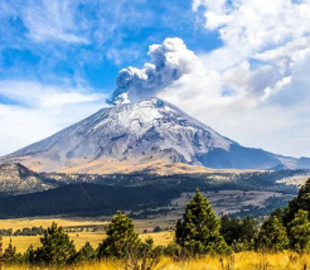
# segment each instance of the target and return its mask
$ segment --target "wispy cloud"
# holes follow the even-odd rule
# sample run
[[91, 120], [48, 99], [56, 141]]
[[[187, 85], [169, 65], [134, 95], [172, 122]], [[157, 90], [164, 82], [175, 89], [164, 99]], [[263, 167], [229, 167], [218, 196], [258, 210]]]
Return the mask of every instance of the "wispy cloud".
[[56, 41], [54, 40], [63, 41], [69, 43], [88, 43], [87, 36], [83, 36], [83, 29], [79, 28], [83, 25], [83, 21], [77, 21], [80, 19], [77, 11], [80, 1], [73, 1], [69, 0], [59, 1], [49, 1], [45, 0], [39, 1], [28, 0], [24, 1], [16, 1], [12, 3], [1, 1], [2, 11], [2, 17], [14, 18], [18, 17], [23, 25], [27, 30], [26, 36], [36, 42]]
[[41, 108], [60, 105], [64, 105], [77, 103], [92, 102], [102, 99], [105, 95], [97, 93], [92, 93], [91, 89], [86, 88], [82, 87], [77, 87], [63, 86], [43, 85], [39, 83], [31, 81], [16, 81], [6, 80], [4, 81], [0, 81], [0, 96], [2, 96], [13, 101], [15, 103], [25, 107]]
[[37, 82], [17, 81], [2, 81], [0, 84], [0, 96], [10, 100], [9, 104], [0, 104], [0, 121], [1, 125], [0, 134], [0, 142], [1, 144], [0, 155], [9, 153], [36, 141], [44, 138], [90, 115], [106, 105], [105, 101], [106, 95], [92, 92], [92, 89], [83, 87], [71, 88], [64, 86], [43, 85]]

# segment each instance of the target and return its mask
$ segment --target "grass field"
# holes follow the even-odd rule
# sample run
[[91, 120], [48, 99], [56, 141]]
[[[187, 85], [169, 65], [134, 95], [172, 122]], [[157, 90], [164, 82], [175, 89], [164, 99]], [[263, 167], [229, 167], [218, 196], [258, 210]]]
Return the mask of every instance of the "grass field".
[[0, 227], [1, 229], [5, 229], [12, 228], [14, 231], [18, 229], [22, 229], [24, 227], [31, 227], [35, 226], [37, 227], [41, 226], [45, 228], [49, 227], [53, 222], [56, 222], [59, 226], [68, 227], [90, 226], [95, 225], [105, 225], [109, 223], [107, 222], [99, 221], [95, 220], [83, 219], [74, 219], [52, 218], [45, 218], [34, 219], [36, 218], [30, 219], [31, 218], [27, 219], [16, 219], [0, 220]]
[[[77, 233], [69, 233], [70, 239], [74, 240], [74, 243], [77, 249], [80, 249], [88, 240], [95, 249], [101, 241], [106, 237], [104, 232], [79, 232]], [[24, 253], [31, 244], [35, 249], [41, 245], [40, 240], [40, 236], [17, 236], [12, 238], [12, 242], [14, 246], [16, 246], [18, 252]], [[172, 241], [173, 237], [172, 233], [168, 232], [161, 232], [159, 233], [148, 233], [140, 235], [141, 239], [144, 239], [150, 236], [154, 239], [156, 245], [166, 245]], [[11, 237], [3, 237], [3, 246], [5, 249], [8, 245]]]
[[[7, 229], [12, 228], [14, 232], [18, 229], [21, 229], [25, 227], [33, 227], [33, 226], [46, 228], [50, 226], [52, 222], [56, 222], [59, 226], [63, 226], [65, 228], [76, 228], [94, 226], [107, 225], [109, 222], [93, 220], [75, 219], [62, 219], [49, 218], [45, 219], [22, 219], [0, 220], [0, 229]], [[150, 230], [157, 224], [156, 221], [138, 221], [136, 225], [137, 232], [140, 234], [141, 239], [144, 239], [150, 236], [154, 239], [156, 245], [166, 245], [173, 240], [173, 236], [171, 232], [149, 233], [142, 233], [144, 229]], [[88, 232], [84, 231], [82, 232], [69, 232], [70, 239], [74, 240], [74, 243], [77, 249], [80, 249], [87, 241], [91, 243], [95, 249], [98, 245], [106, 236], [104, 231], [95, 231], [97, 232], [90, 231]], [[12, 236], [12, 242], [14, 246], [16, 246], [18, 252], [24, 253], [31, 244], [35, 249], [41, 245], [40, 240], [40, 236]], [[5, 249], [8, 245], [11, 237], [3, 237], [3, 246]]]
[[[174, 262], [167, 258], [162, 258], [161, 262], [152, 270], [307, 270], [310, 266], [310, 255], [306, 255], [300, 256], [291, 252], [275, 254], [260, 254], [252, 252], [245, 252], [243, 253], [235, 254], [231, 257], [225, 258], [207, 257], [202, 259], [183, 262]], [[81, 266], [63, 268], [67, 270], [124, 270], [126, 267], [119, 262], [110, 263], [105, 261], [104, 263], [92, 264]], [[18, 267], [10, 267], [6, 270], [28, 270], [29, 268], [20, 266]], [[47, 270], [52, 268], [41, 269], [39, 270]]]
[[[168, 258], [162, 258], [159, 264], [154, 270], [310, 270], [310, 254], [301, 256], [291, 252], [287, 252], [276, 254], [262, 254], [251, 252], [236, 253], [230, 257], [220, 259], [219, 257], [208, 257], [198, 260], [194, 260], [183, 262], [175, 262]], [[107, 225], [105, 221], [77, 219], [62, 219], [49, 218], [45, 219], [22, 219], [4, 220], [0, 221], [0, 228], [11, 228], [15, 231], [24, 227], [41, 226], [45, 228], [51, 225], [53, 221], [66, 228], [79, 228], [85, 226], [90, 226]], [[135, 222], [137, 230], [140, 234], [141, 239], [151, 236], [154, 240], [156, 245], [166, 245], [173, 240], [173, 235], [171, 232], [149, 233], [140, 233], [145, 228], [152, 228], [159, 220], [141, 220]], [[70, 232], [69, 235], [79, 250], [88, 240], [95, 248], [105, 237], [105, 231], [84, 231], [82, 232]], [[119, 262], [105, 262], [103, 263], [97, 263], [80, 266], [71, 266], [64, 269], [68, 270], [121, 270], [126, 268]], [[31, 244], [35, 247], [40, 246], [40, 236], [18, 236], [12, 237], [13, 245], [17, 247], [17, 251], [23, 253]], [[30, 267], [18, 266], [6, 268], [6, 270], [28, 270]], [[9, 242], [9, 237], [3, 237], [5, 249]], [[34, 267], [30, 269], [47, 270], [50, 268], [43, 269], [42, 267], [38, 268]]]

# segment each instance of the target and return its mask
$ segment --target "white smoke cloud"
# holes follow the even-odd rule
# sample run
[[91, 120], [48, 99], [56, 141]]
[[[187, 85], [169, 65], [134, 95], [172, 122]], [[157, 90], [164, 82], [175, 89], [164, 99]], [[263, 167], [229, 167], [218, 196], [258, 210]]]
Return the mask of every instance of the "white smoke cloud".
[[166, 38], [162, 44], [150, 45], [148, 54], [151, 59], [151, 63], [146, 63], [142, 69], [139, 69], [131, 66], [120, 71], [117, 80], [117, 88], [112, 95], [112, 96], [108, 101], [109, 103], [116, 104], [143, 99], [147, 97], [154, 96], [175, 81], [179, 79], [184, 75], [189, 73], [196, 68], [202, 68], [199, 59], [192, 51], [188, 50], [183, 41], [179, 38]]
[[141, 69], [130, 67], [120, 71], [116, 89], [111, 99], [113, 103], [133, 101], [155, 96], [171, 102], [226, 136], [246, 146], [265, 149], [277, 153], [295, 156], [310, 156], [310, 148], [304, 147], [310, 144], [310, 113], [308, 104], [310, 103], [310, 82], [309, 78], [310, 62], [310, 0], [276, 0], [272, 1], [264, 0], [221, 0], [217, 1], [207, 0], [192, 0], [192, 8], [197, 16], [203, 16], [206, 30], [217, 31], [223, 43], [221, 47], [210, 52], [196, 55], [179, 39], [166, 39], [163, 44], [150, 46], [149, 56], [152, 60]]

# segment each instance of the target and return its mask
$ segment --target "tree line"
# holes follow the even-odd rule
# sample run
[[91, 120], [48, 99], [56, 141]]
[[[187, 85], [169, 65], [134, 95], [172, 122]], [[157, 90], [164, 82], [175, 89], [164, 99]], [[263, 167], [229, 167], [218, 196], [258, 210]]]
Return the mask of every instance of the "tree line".
[[34, 226], [32, 227], [25, 227], [21, 229], [18, 229], [15, 231], [14, 232], [12, 228], [4, 229], [0, 229], [0, 235], [5, 236], [32, 236], [43, 235], [45, 231], [45, 230], [42, 226], [38, 227]]
[[41, 246], [35, 250], [31, 245], [23, 255], [18, 253], [10, 240], [9, 246], [2, 253], [2, 242], [0, 237], [0, 265], [21, 264], [52, 266], [71, 265], [106, 259], [110, 259], [120, 261], [125, 264], [126, 269], [152, 269], [159, 261], [162, 255], [170, 256], [176, 260], [181, 260], [194, 257], [200, 257], [205, 255], [226, 256], [234, 252], [249, 250], [271, 252], [280, 252], [288, 249], [293, 250], [301, 254], [310, 250], [310, 223], [309, 219], [310, 203], [310, 178], [300, 190], [297, 197], [290, 201], [287, 207], [279, 209], [272, 213], [259, 228], [256, 220], [249, 217], [242, 219], [225, 216], [219, 219], [216, 215], [207, 199], [198, 190], [186, 207], [183, 216], [175, 226], [174, 241], [165, 247], [159, 246], [155, 247], [153, 239], [149, 237], [143, 242], [135, 231], [133, 220], [120, 211], [113, 217], [106, 230], [107, 236], [95, 250], [88, 241], [79, 251], [63, 228], [54, 223], [45, 231], [41, 241]]

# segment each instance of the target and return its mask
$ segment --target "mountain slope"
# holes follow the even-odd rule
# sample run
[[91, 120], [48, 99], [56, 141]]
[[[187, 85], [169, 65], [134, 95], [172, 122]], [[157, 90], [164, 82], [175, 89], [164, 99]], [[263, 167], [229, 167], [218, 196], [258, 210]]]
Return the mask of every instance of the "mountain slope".
[[189, 116], [173, 105], [157, 98], [153, 98], [136, 103], [131, 103], [103, 109], [82, 121], [46, 139], [31, 145], [3, 158], [6, 161], [18, 161], [35, 170], [49, 172], [54, 171], [96, 173], [106, 173], [110, 170], [115, 171], [129, 172], [138, 169], [148, 169], [154, 166], [169, 166], [180, 163], [220, 169], [225, 168], [248, 169], [267, 169], [283, 165], [288, 168], [297, 168], [299, 163], [308, 168], [308, 159], [301, 162], [297, 159], [279, 156], [259, 149], [246, 148], [231, 140], [222, 136], [209, 127]]
[[73, 184], [46, 191], [29, 194], [0, 198], [0, 218], [25, 217], [51, 215], [79, 215], [88, 216], [109, 215], [114, 214], [118, 209], [129, 210], [137, 210], [168, 205], [171, 199], [179, 196], [180, 192], [173, 189], [169, 190], [164, 190], [155, 186], [127, 187], [99, 185], [93, 184]]
[[59, 186], [56, 181], [46, 179], [41, 175], [32, 171], [20, 164], [2, 164], [0, 167], [0, 195], [5, 193], [6, 195], [11, 194], [21, 194], [42, 191], [53, 188]]

